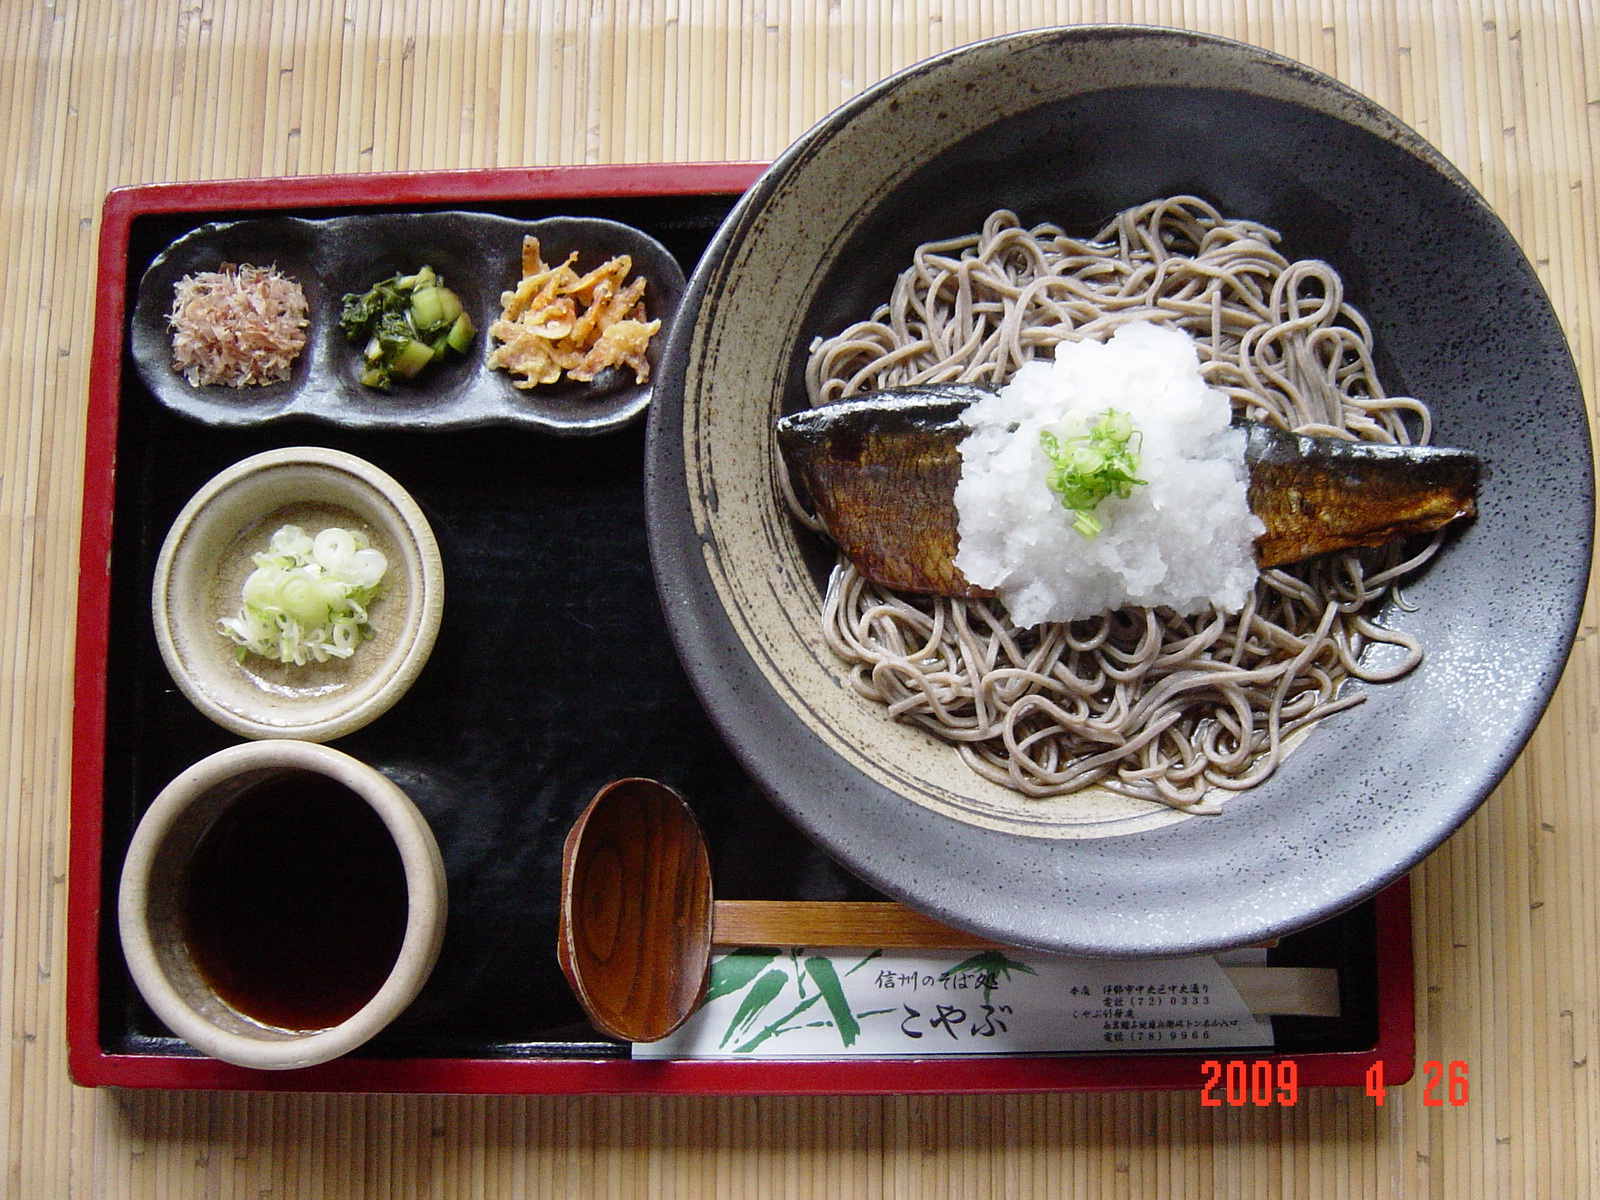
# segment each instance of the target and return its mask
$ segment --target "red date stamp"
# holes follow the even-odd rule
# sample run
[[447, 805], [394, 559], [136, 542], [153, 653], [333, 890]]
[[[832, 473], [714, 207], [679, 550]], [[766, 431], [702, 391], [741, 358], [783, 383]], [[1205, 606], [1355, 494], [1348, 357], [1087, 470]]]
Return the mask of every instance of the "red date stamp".
[[1298, 1099], [1298, 1066], [1292, 1058], [1275, 1061], [1260, 1059], [1249, 1062], [1236, 1059], [1225, 1062], [1209, 1059], [1200, 1065], [1207, 1078], [1201, 1090], [1200, 1105], [1210, 1107], [1220, 1107], [1225, 1103], [1238, 1108], [1250, 1104], [1264, 1108], [1275, 1104], [1285, 1107], [1293, 1107]]
[[[1453, 1060], [1447, 1065], [1438, 1060], [1428, 1060], [1423, 1065], [1423, 1083], [1422, 1104], [1427, 1107], [1441, 1107], [1447, 1102], [1452, 1106], [1459, 1107], [1467, 1104], [1469, 1097], [1469, 1068], [1465, 1060]], [[1380, 1059], [1368, 1071], [1366, 1077], [1366, 1092], [1378, 1106], [1383, 1105], [1386, 1092], [1383, 1074], [1383, 1063]]]
[[[1205, 1078], [1200, 1095], [1200, 1105], [1208, 1107], [1278, 1106], [1293, 1107], [1298, 1099], [1298, 1068], [1295, 1060], [1287, 1058], [1275, 1062], [1269, 1059], [1245, 1060], [1207, 1060], [1200, 1065]], [[1429, 1060], [1423, 1064], [1422, 1104], [1427, 1107], [1465, 1106], [1469, 1098], [1469, 1066], [1464, 1060], [1441, 1061]], [[1384, 1063], [1380, 1059], [1366, 1071], [1365, 1091], [1378, 1107], [1384, 1105], [1387, 1092], [1384, 1079]]]

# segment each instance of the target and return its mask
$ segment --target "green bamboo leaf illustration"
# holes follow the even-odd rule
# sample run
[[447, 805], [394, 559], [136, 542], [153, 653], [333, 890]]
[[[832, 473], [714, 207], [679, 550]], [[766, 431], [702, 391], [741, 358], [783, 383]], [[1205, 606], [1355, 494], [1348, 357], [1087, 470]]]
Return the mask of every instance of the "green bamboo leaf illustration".
[[758, 1035], [747, 1042], [735, 1048], [735, 1053], [748, 1053], [772, 1036], [788, 1031], [788, 1023], [811, 1007], [822, 997], [817, 992], [801, 1002], [782, 1017], [765, 1027]]
[[884, 950], [882, 948], [873, 950], [844, 973], [849, 976], [884, 954]]
[[826, 1002], [845, 1047], [851, 1047], [860, 1033], [859, 1023], [852, 1012], [835, 967], [831, 960], [822, 956], [813, 956], [805, 960], [805, 968], [816, 984]]
[[776, 998], [788, 981], [788, 974], [780, 968], [772, 968], [759, 978], [751, 987], [734, 1016], [719, 1045], [724, 1046], [736, 1035], [752, 1025], [769, 1003]]
[[942, 978], [973, 970], [993, 970], [998, 975], [1009, 976], [1011, 971], [1015, 970], [1030, 974], [1038, 974], [1035, 970], [1023, 963], [1008, 957], [1000, 950], [986, 950], [976, 954], [944, 972]]
[[991, 999], [995, 984], [1003, 976], [1009, 981], [1012, 970], [1037, 975], [1036, 971], [1024, 963], [1010, 958], [997, 949], [979, 952], [941, 974], [941, 978], [948, 978], [966, 971], [979, 971], [985, 975], [982, 990], [986, 1004]]
[[734, 951], [712, 963], [704, 1003], [708, 1003], [722, 996], [741, 990], [757, 977], [777, 956], [777, 950], [754, 948], [747, 948]]

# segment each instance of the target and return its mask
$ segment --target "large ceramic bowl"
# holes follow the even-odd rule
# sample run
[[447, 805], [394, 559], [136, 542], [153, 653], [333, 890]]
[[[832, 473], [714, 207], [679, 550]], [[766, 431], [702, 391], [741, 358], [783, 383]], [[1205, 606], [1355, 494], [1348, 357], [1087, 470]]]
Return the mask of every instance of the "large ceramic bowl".
[[[907, 69], [833, 113], [786, 152], [742, 199], [691, 279], [650, 415], [649, 490], [652, 548], [666, 611], [684, 661], [722, 732], [788, 815], [851, 870], [886, 892], [947, 921], [1011, 943], [1099, 957], [1191, 954], [1273, 938], [1335, 914], [1395, 880], [1457, 828], [1499, 782], [1539, 720], [1570, 649], [1588, 571], [1594, 510], [1589, 437], [1579, 385], [1563, 335], [1530, 266], [1494, 213], [1437, 150], [1369, 100], [1299, 64], [1232, 41], [1154, 28], [1080, 27], [1026, 33], [972, 45]], [[1102, 796], [1032, 802], [977, 778], [948, 750], [855, 697], [822, 640], [817, 616], [825, 551], [788, 517], [777, 483], [774, 420], [802, 403], [802, 369], [810, 341], [871, 313], [920, 242], [977, 231], [997, 207], [1087, 235], [1124, 207], [1183, 192], [1281, 230], [1289, 255], [1330, 260], [1375, 330], [1387, 390], [1426, 398], [1437, 417], [1436, 442], [1476, 450], [1488, 463], [1479, 516], [1405, 590], [1413, 609], [1391, 608], [1382, 619], [1420, 638], [1428, 653], [1420, 668], [1314, 729], [1267, 784], [1229, 800], [1218, 817], [1193, 817]]]

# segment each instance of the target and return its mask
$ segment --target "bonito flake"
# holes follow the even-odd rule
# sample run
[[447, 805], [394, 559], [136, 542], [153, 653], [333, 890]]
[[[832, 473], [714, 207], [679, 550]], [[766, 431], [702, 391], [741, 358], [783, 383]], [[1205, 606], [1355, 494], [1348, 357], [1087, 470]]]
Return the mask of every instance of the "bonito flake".
[[610, 366], [621, 365], [632, 368], [637, 383], [647, 382], [650, 370], [646, 352], [651, 337], [660, 329], [660, 319], [648, 322], [642, 298], [647, 284], [642, 277], [626, 283], [632, 264], [630, 255], [618, 255], [581, 277], [573, 267], [577, 251], [556, 267], [543, 263], [539, 239], [527, 235], [522, 248], [522, 280], [514, 291], [502, 293], [503, 314], [488, 330], [497, 344], [488, 357], [489, 365], [520, 377], [513, 386], [526, 389], [559, 381], [563, 376], [586, 383]]
[[173, 306], [168, 319], [172, 332], [173, 367], [193, 386], [223, 385], [231, 387], [259, 386], [288, 380], [292, 366], [307, 343], [308, 305], [301, 285], [276, 269], [223, 263], [219, 271], [204, 271], [185, 276], [175, 284]]

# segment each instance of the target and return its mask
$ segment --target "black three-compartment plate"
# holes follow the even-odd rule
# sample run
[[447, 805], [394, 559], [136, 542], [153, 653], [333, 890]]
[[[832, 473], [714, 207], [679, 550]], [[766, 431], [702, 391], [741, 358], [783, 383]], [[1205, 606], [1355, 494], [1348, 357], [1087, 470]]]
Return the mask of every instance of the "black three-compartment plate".
[[[647, 316], [669, 326], [685, 286], [684, 271], [672, 249], [634, 226], [590, 214], [564, 214], [525, 220], [480, 210], [360, 213], [320, 218], [278, 215], [209, 222], [188, 230], [159, 251], [138, 278], [129, 332], [129, 346], [141, 382], [161, 403], [201, 423], [238, 428], [289, 419], [367, 429], [451, 430], [486, 426], [527, 425], [549, 434], [591, 435], [620, 429], [645, 415], [652, 385], [624, 366], [607, 367], [589, 381], [562, 379], [530, 389], [488, 363], [492, 324], [501, 316], [501, 296], [522, 278], [523, 239], [535, 238], [545, 267], [569, 265], [581, 275], [623, 256], [628, 280], [644, 279]], [[306, 346], [284, 381], [256, 387], [193, 384], [173, 369], [169, 319], [176, 282], [188, 275], [246, 262], [273, 266], [301, 284], [311, 314]], [[366, 363], [337, 323], [345, 295], [360, 295], [377, 281], [414, 272], [425, 261], [457, 295], [478, 333], [466, 353], [449, 355], [410, 380], [397, 379], [387, 391], [366, 386], [358, 379]], [[659, 367], [663, 338], [653, 338], [646, 354], [651, 367]]]

